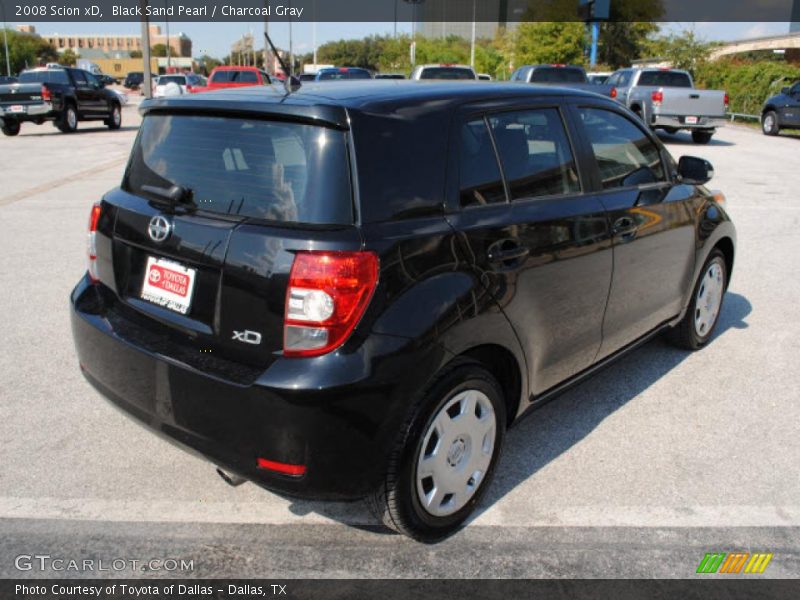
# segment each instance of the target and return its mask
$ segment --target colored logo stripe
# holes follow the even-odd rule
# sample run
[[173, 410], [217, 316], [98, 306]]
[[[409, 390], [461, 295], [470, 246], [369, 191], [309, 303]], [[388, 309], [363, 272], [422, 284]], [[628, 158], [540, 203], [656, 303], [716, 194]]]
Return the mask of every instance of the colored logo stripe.
[[707, 553], [697, 568], [696, 573], [712, 574], [718, 572], [724, 574], [741, 574], [743, 567], [746, 574], [759, 574], [764, 572], [767, 566], [773, 557], [773, 553], [758, 553], [752, 554], [744, 552], [735, 552], [733, 553]]

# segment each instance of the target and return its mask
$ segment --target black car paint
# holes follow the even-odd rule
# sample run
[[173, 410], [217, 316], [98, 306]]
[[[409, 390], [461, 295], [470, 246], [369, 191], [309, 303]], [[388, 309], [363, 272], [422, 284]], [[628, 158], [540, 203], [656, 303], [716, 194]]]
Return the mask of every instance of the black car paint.
[[778, 126], [790, 128], [800, 128], [800, 82], [796, 82], [793, 86], [783, 88], [780, 94], [778, 94], [766, 100], [762, 109], [762, 115], [770, 111], [774, 111], [777, 116]]
[[[712, 248], [722, 248], [731, 269], [736, 233], [726, 213], [704, 187], [680, 183], [674, 163], [651, 132], [642, 131], [660, 149], [670, 180], [668, 185], [603, 193], [592, 155], [576, 123], [576, 106], [597, 106], [632, 117], [628, 111], [609, 99], [568, 89], [504, 85], [374, 82], [309, 86], [287, 97], [278, 89], [242, 90], [145, 102], [142, 111], [231, 112], [320, 123], [350, 131], [357, 220], [352, 227], [306, 228], [199, 218], [177, 213], [173, 246], [155, 249], [144, 233], [148, 217], [164, 208], [116, 189], [105, 196], [98, 232], [99, 285], [84, 277], [72, 293], [72, 327], [81, 367], [88, 380], [117, 406], [160, 433], [233, 472], [283, 493], [320, 498], [354, 498], [370, 492], [380, 483], [392, 445], [415, 397], [456, 356], [467, 355], [485, 362], [504, 386], [510, 422], [682, 317], [690, 301], [692, 286]], [[280, 327], [293, 249], [369, 250], [380, 256], [379, 283], [369, 307], [351, 337], [335, 352], [315, 358], [284, 358], [275, 338], [262, 354], [238, 347], [218, 332], [223, 328], [207, 305], [191, 318], [131, 300], [141, 274], [127, 272], [125, 252], [150, 251], [207, 270], [209, 291], [219, 264], [230, 264], [235, 311], [246, 323], [253, 312], [266, 329]], [[465, 115], [540, 106], [556, 107], [563, 115], [577, 162], [583, 191], [570, 197], [553, 197], [464, 209], [459, 208], [457, 136], [452, 134]], [[373, 202], [388, 172], [367, 160], [379, 152], [382, 119], [404, 147], [382, 154], [401, 161], [388, 187], [407, 202]], [[308, 465], [304, 476], [292, 477], [256, 469], [255, 457]], [[497, 242], [510, 240], [528, 250], [525, 257], [500, 263], [489, 261], [488, 252]], [[640, 226], [633, 236], [614, 233], [614, 221], [625, 216]], [[252, 257], [270, 254], [266, 273], [252, 267]], [[609, 305], [614, 331], [603, 325], [607, 297]], [[226, 256], [213, 240], [228, 239]], [[661, 219], [658, 226], [644, 227], [655, 215]], [[414, 183], [429, 192], [412, 195]], [[625, 307], [633, 306], [632, 318], [625, 319]], [[574, 232], [565, 243], [562, 231]]]

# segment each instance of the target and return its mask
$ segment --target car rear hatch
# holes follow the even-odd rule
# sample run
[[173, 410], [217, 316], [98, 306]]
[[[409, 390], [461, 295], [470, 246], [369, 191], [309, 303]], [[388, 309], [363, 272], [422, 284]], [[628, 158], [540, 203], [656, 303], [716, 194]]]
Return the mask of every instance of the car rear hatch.
[[155, 345], [158, 352], [205, 371], [247, 384], [282, 353], [286, 289], [295, 254], [299, 250], [359, 250], [362, 240], [354, 222], [348, 151], [348, 131], [334, 124], [302, 122], [286, 115], [222, 113], [191, 106], [151, 110], [144, 118], [121, 188], [106, 195], [104, 209], [114, 214], [113, 232], [104, 262], [104, 244], [97, 247], [100, 280], [115, 292], [116, 312], [133, 344]]

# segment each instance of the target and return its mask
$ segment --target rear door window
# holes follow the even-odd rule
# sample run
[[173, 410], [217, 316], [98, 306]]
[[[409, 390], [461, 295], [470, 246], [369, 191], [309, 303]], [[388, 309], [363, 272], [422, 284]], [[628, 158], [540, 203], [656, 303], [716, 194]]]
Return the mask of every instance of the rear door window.
[[692, 88], [692, 83], [690, 77], [686, 73], [671, 71], [643, 71], [639, 76], [638, 86], [667, 87]]
[[208, 212], [280, 222], [319, 224], [351, 224], [353, 219], [346, 136], [344, 132], [319, 126], [255, 119], [184, 115], [151, 114], [144, 119], [124, 185], [130, 192], [164, 203], [164, 194], [175, 185], [189, 189], [191, 202], [198, 209]]
[[463, 68], [451, 67], [433, 67], [423, 69], [420, 75], [420, 79], [436, 79], [459, 80], [475, 80], [475, 75], [471, 70]]
[[66, 71], [62, 69], [45, 70], [24, 72], [18, 78], [19, 83], [56, 83], [69, 85], [70, 81]]
[[491, 137], [485, 119], [477, 119], [467, 123], [462, 127], [460, 151], [460, 203], [462, 207], [479, 206], [498, 203], [506, 201], [505, 191], [500, 170]]
[[651, 184], [666, 181], [665, 173], [658, 148], [637, 125], [627, 118], [615, 112], [597, 108], [582, 107], [578, 109], [583, 128], [590, 143], [595, 156], [603, 188], [607, 189]]
[[579, 69], [562, 67], [545, 67], [535, 69], [530, 80], [531, 83], [586, 83], [586, 77], [584, 71]]
[[491, 127], [512, 201], [543, 196], [571, 194], [581, 191], [575, 162], [559, 111], [553, 107], [496, 114], [489, 117]]

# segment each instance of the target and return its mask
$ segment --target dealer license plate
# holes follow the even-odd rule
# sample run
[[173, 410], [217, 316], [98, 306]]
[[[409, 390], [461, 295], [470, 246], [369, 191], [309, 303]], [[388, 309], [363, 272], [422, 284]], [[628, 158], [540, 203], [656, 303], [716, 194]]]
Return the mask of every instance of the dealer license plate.
[[174, 262], [148, 256], [140, 298], [182, 314], [187, 314], [191, 305], [192, 295], [196, 273], [195, 269], [188, 268]]

